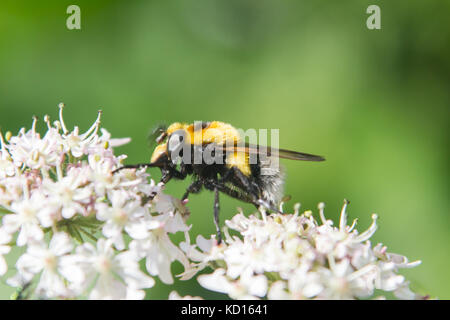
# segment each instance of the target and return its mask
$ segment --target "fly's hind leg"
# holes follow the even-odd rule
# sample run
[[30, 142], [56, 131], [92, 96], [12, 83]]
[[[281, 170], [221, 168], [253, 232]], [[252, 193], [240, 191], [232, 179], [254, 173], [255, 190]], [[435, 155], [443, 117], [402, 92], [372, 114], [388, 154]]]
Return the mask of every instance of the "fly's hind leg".
[[259, 191], [251, 182], [248, 177], [243, 174], [238, 168], [234, 167], [231, 168], [231, 169], [236, 180], [238, 180], [244, 188], [246, 191], [247, 189], [250, 195], [251, 195], [252, 199], [251, 203], [255, 205], [258, 210], [261, 205], [267, 209], [275, 212], [280, 213], [280, 211], [276, 208], [275, 208], [269, 203], [263, 199], [259, 196]]

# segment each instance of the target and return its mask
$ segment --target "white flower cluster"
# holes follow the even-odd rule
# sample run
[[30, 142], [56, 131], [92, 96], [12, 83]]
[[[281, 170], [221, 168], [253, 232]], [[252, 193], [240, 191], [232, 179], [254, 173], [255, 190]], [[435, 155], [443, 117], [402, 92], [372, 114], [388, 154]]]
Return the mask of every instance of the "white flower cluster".
[[238, 231], [241, 237], [231, 236], [229, 230], [225, 230], [226, 240], [220, 245], [215, 245], [215, 239], [207, 240], [199, 235], [196, 245], [191, 245], [188, 240], [181, 245], [191, 259], [198, 262], [197, 271], [209, 266], [213, 268], [213, 273], [198, 276], [199, 283], [207, 289], [223, 293], [234, 299], [350, 299], [373, 298], [376, 289], [382, 292], [392, 292], [397, 298], [406, 299], [421, 298], [409, 289], [409, 285], [404, 276], [397, 273], [399, 269], [417, 266], [421, 261], [409, 262], [406, 257], [387, 252], [386, 247], [381, 244], [372, 247], [369, 239], [376, 230], [376, 215], [372, 215], [373, 221], [369, 229], [361, 233], [356, 232], [356, 219], [351, 226], [347, 225], [346, 201], [341, 212], [339, 227], [334, 227], [333, 222], [324, 217], [324, 204], [319, 205], [321, 224], [314, 219], [310, 211], [299, 214], [299, 205], [295, 205], [295, 214], [281, 214], [277, 213], [266, 216], [265, 212], [261, 212], [262, 218], [254, 216], [246, 217], [241, 213], [234, 216], [231, 220], [226, 222], [228, 228]]
[[[130, 139], [111, 139], [109, 132], [99, 126], [101, 113], [88, 131], [80, 135], [78, 127], [69, 132], [62, 116], [64, 106], [60, 104], [59, 120], [52, 123], [47, 115], [44, 119], [48, 129], [43, 138], [36, 130], [37, 118], [33, 119], [31, 130], [22, 128], [16, 137], [8, 132], [0, 138], [0, 276], [6, 277], [8, 268], [5, 258], [15, 248], [22, 255], [8, 266], [14, 274], [6, 280], [8, 284], [19, 289], [17, 297], [40, 298], [140, 299], [145, 297], [145, 289], [153, 287], [155, 275], [165, 284], [173, 284], [171, 265], [176, 260], [185, 267], [180, 279], [189, 279], [207, 267], [213, 268], [213, 273], [198, 276], [199, 283], [205, 288], [227, 294], [234, 299], [340, 299], [371, 298], [379, 292], [392, 292], [397, 298], [412, 299], [421, 297], [409, 290], [409, 283], [397, 270], [417, 266], [421, 261], [409, 262], [406, 257], [387, 252], [382, 243], [372, 247], [369, 240], [376, 229], [376, 214], [369, 229], [359, 234], [355, 228], [356, 220], [348, 227], [345, 201], [338, 227], [324, 217], [324, 204], [319, 206], [321, 224], [308, 212], [299, 215], [299, 205], [295, 206], [295, 214], [275, 214], [245, 217], [241, 212], [226, 222], [225, 239], [220, 245], [213, 236], [208, 240], [199, 235], [195, 244], [191, 244], [186, 220], [189, 214], [183, 202], [163, 193], [163, 185], [154, 183], [143, 169], [122, 170], [114, 173], [126, 156], [115, 156], [112, 148], [127, 143]], [[186, 240], [177, 245], [172, 242], [168, 234], [183, 232]], [[168, 299], [201, 299], [188, 295], [183, 297], [173, 290]]]
[[[111, 148], [127, 143], [130, 139], [112, 139], [106, 129], [100, 129], [100, 111], [96, 121], [87, 132], [80, 134], [77, 126], [71, 132], [66, 127], [62, 114], [64, 105], [60, 104], [59, 119], [52, 124], [48, 116], [44, 119], [48, 129], [43, 138], [36, 130], [36, 117], [30, 130], [21, 129], [17, 136], [7, 133], [4, 138], [0, 132], [0, 276], [5, 275], [8, 267], [3, 256], [9, 253], [12, 247], [22, 247], [22, 254], [11, 269], [16, 269], [16, 274], [6, 281], [12, 286], [25, 288], [39, 298], [143, 299], [145, 293], [143, 289], [154, 286], [154, 279], [150, 276], [157, 276], [165, 283], [173, 283], [170, 267], [175, 260], [180, 261], [188, 272], [190, 266], [188, 258], [169, 238], [169, 233], [186, 232], [190, 229], [185, 223], [187, 211], [180, 201], [162, 193], [162, 186], [149, 181], [145, 170], [123, 170], [113, 174], [113, 170], [119, 167], [125, 156], [115, 156]], [[146, 272], [140, 270], [139, 262], [145, 260]]]

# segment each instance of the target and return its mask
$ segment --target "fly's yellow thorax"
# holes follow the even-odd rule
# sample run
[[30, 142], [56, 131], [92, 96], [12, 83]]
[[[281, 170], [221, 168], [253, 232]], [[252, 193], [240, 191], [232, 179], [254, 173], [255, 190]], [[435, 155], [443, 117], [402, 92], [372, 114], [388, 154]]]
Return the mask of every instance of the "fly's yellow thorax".
[[237, 129], [230, 125], [229, 124], [217, 121], [213, 121], [203, 132], [203, 140], [207, 143], [228, 144], [232, 145], [237, 144], [240, 140], [240, 135]]
[[167, 135], [169, 135], [169, 136], [173, 133], [178, 130], [186, 130], [186, 129], [189, 125], [185, 123], [175, 122], [168, 127], [166, 131]]
[[251, 173], [251, 171], [249, 163], [249, 156], [247, 153], [241, 152], [235, 152], [233, 153], [227, 154], [226, 161], [226, 166], [229, 168], [235, 167], [239, 169], [244, 175], [249, 176]]
[[191, 124], [185, 128], [188, 133], [190, 139], [190, 143], [198, 145], [203, 144], [203, 145], [213, 143], [224, 145], [228, 143], [231, 145], [236, 143], [240, 140], [240, 136], [238, 131], [232, 126], [228, 124], [222, 122], [216, 121], [211, 121], [206, 127], [199, 129], [195, 128], [195, 124]]
[[184, 130], [187, 134], [186, 135], [186, 143], [199, 145], [204, 144], [214, 143], [222, 145], [228, 144], [232, 145], [238, 143], [240, 140], [240, 135], [237, 129], [229, 124], [223, 122], [217, 121], [212, 121], [205, 127], [195, 127], [195, 123], [193, 124], [180, 123], [178, 122], [171, 124], [166, 131], [168, 136], [169, 136], [176, 131], [180, 130]]

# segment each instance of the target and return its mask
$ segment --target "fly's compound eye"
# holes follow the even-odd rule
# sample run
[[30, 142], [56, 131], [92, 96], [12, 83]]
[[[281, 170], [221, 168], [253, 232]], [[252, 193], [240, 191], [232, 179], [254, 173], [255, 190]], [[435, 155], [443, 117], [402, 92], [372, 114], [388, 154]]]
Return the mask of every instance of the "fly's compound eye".
[[178, 130], [171, 134], [168, 140], [168, 146], [167, 148], [169, 155], [170, 160], [175, 164], [176, 164], [180, 161], [183, 156], [183, 149], [185, 145], [185, 131], [181, 130]]

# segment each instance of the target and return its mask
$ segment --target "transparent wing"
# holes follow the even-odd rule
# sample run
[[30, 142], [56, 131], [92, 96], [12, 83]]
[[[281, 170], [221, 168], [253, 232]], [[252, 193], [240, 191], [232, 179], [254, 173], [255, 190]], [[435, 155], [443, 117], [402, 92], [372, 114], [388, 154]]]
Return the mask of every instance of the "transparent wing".
[[244, 145], [224, 146], [218, 146], [216, 147], [221, 148], [226, 152], [244, 152], [250, 154], [255, 154], [271, 156], [272, 157], [277, 156], [281, 158], [293, 160], [312, 161], [324, 161], [325, 159], [324, 157], [316, 155], [300, 152], [263, 146], [245, 143]]

